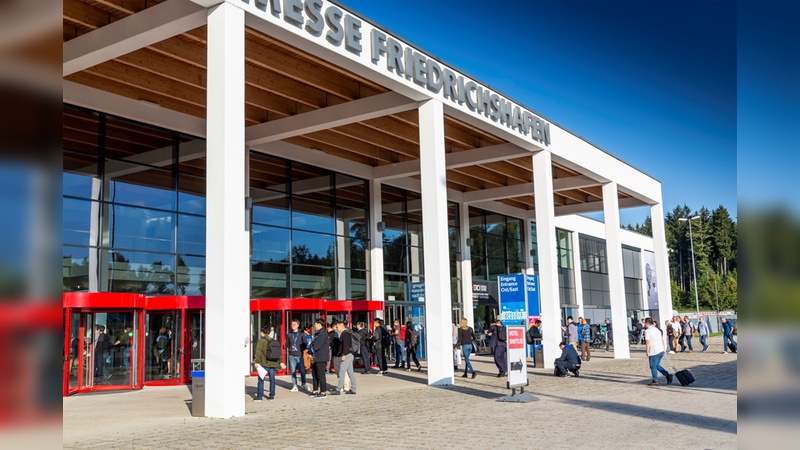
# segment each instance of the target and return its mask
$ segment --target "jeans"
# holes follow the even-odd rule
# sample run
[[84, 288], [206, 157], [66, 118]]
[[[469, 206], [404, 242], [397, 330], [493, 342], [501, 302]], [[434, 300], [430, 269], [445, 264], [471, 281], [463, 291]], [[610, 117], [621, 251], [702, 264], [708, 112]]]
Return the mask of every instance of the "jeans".
[[473, 374], [475, 372], [470, 362], [470, 355], [473, 348], [473, 344], [463, 344], [462, 349], [464, 354], [465, 364], [464, 374], [467, 374], [470, 370]]
[[560, 359], [556, 359], [554, 363], [556, 371], [561, 375], [566, 375], [570, 371], [574, 373], [580, 369], [580, 366], [571, 363]]
[[345, 356], [344, 361], [341, 361], [341, 357], [334, 357], [338, 362], [338, 367], [336, 371], [338, 376], [337, 390], [341, 392], [344, 388], [345, 375], [350, 378], [350, 392], [356, 392], [356, 379], [353, 368], [354, 356], [352, 353]]
[[730, 335], [724, 334], [723, 337], [723, 342], [724, 340], [723, 347], [723, 351], [727, 352], [729, 350], [728, 345], [729, 341], [733, 346], [735, 350], [737, 347], [737, 343], [733, 340], [733, 336], [731, 333]]
[[301, 378], [301, 383], [304, 387], [306, 384], [306, 376], [304, 360], [302, 355], [296, 356], [289, 355], [289, 370], [291, 374], [291, 378], [293, 386], [297, 386], [297, 377], [296, 370], [298, 367], [300, 372]]
[[[274, 398], [275, 394], [275, 368], [268, 368], [264, 367], [267, 373], [264, 378], [269, 377], [269, 398]], [[257, 392], [256, 399], [263, 399], [264, 389], [264, 379], [258, 377]]]
[[395, 367], [400, 366], [401, 368], [405, 366], [406, 361], [405, 352], [405, 345], [404, 341], [397, 341], [395, 344], [395, 348], [396, 358]]
[[685, 339], [686, 341], [686, 336], [684, 335], [680, 335], [679, 340], [679, 341], [681, 348], [680, 352], [684, 352], [686, 348]]
[[684, 335], [684, 340], [690, 351], [693, 351], [692, 340], [692, 336], [690, 335]]
[[123, 361], [124, 369], [126, 372], [130, 370], [130, 346], [126, 346], [123, 352]]
[[700, 343], [703, 347], [703, 351], [706, 351], [708, 347], [707, 342], [707, 335], [700, 335], [699, 340]]
[[659, 354], [649, 356], [649, 365], [651, 370], [652, 376], [652, 381], [658, 382], [658, 374], [659, 372], [666, 377], [670, 374], [660, 364], [665, 352], [660, 352]]

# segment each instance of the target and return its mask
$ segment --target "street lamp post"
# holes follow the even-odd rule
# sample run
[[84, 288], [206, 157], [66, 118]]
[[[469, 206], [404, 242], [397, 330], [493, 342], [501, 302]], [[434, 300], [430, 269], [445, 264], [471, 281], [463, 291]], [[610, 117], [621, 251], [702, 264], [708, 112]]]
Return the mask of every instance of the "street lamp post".
[[698, 321], [700, 316], [699, 309], [699, 303], [697, 283], [697, 275], [695, 265], [695, 256], [693, 248], [692, 228], [691, 224], [693, 220], [698, 219], [701, 217], [699, 215], [689, 218], [679, 218], [678, 221], [688, 221], [690, 230], [690, 243], [692, 255], [692, 265], [694, 277], [695, 292], [696, 308], [698, 319]]

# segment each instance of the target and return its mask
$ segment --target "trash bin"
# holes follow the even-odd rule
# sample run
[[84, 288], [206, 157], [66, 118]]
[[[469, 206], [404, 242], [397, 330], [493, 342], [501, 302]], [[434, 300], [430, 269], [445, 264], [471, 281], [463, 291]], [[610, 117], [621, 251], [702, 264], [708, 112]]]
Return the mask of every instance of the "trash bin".
[[540, 344], [534, 346], [534, 364], [536, 368], [543, 368], [544, 366], [543, 353], [543, 346]]
[[205, 380], [204, 371], [191, 371], [192, 383], [192, 417], [204, 417], [205, 401]]

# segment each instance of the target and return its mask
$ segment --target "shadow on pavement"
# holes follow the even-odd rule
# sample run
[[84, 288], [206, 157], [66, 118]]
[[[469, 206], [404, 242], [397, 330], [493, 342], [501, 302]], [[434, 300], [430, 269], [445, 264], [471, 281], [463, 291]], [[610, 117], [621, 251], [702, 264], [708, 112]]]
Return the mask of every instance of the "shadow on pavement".
[[[604, 412], [610, 412], [644, 418], [657, 418], [664, 414], [664, 410], [650, 407], [633, 404], [611, 402], [605, 401], [593, 401], [589, 402], [581, 402], [579, 406], [601, 410]], [[737, 422], [733, 420], [722, 419], [711, 416], [707, 416], [688, 413], [681, 413], [681, 424], [685, 426], [689, 426], [697, 428], [701, 428], [733, 434], [737, 434]], [[534, 395], [550, 398], [563, 403], [574, 404], [574, 399], [546, 394], [537, 391]]]

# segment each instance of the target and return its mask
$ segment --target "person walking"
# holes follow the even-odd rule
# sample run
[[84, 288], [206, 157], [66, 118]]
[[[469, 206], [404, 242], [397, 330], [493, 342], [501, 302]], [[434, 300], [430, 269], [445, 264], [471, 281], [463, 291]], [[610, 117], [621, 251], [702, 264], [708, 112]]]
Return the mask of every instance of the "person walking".
[[684, 316], [682, 326], [683, 342], [681, 343], [682, 347], [681, 352], [684, 352], [686, 347], [688, 346], [689, 352], [693, 352], [692, 339], [694, 332], [694, 328], [689, 320], [688, 316]]
[[301, 380], [301, 387], [304, 391], [308, 391], [305, 366], [303, 356], [303, 351], [306, 347], [306, 336], [305, 332], [299, 329], [299, 322], [296, 318], [291, 321], [291, 330], [287, 337], [289, 370], [291, 374], [292, 387], [289, 392], [298, 392], [297, 373], [299, 369]]
[[590, 361], [591, 356], [590, 345], [592, 341], [591, 336], [591, 326], [586, 320], [581, 318], [580, 320], [583, 322], [583, 326], [581, 330], [581, 359], [586, 361]]
[[606, 317], [605, 321], [606, 325], [606, 336], [605, 351], [608, 352], [611, 345], [613, 345], [613, 340], [612, 323], [610, 319]]
[[733, 340], [733, 328], [730, 322], [726, 318], [722, 318], [721, 320], [723, 331], [723, 354], [727, 354], [730, 346], [733, 353], [737, 352], [738, 347], [737, 343]]
[[506, 329], [503, 325], [501, 319], [497, 319], [496, 324], [497, 341], [494, 350], [494, 361], [499, 371], [497, 378], [507, 375], [506, 354], [507, 350], [506, 343], [507, 338]]
[[356, 394], [356, 380], [353, 368], [354, 357], [352, 345], [353, 343], [352, 330], [346, 329], [343, 322], [337, 321], [334, 326], [339, 335], [340, 343], [338, 355], [334, 355], [338, 361], [336, 371], [338, 378], [337, 388], [332, 393], [332, 395], [340, 395], [344, 389], [345, 377], [349, 377], [350, 381], [350, 389], [345, 393], [350, 394]]
[[368, 345], [368, 341], [371, 334], [369, 330], [365, 326], [365, 322], [358, 322], [356, 326], [360, 337], [360, 355], [362, 360], [363, 368], [363, 373], [367, 374], [371, 371], [370, 353]]
[[702, 352], [706, 352], [708, 348], [707, 342], [707, 338], [709, 334], [709, 328], [707, 323], [705, 322], [703, 317], [701, 316], [698, 323], [697, 330], [699, 337], [699, 342], [703, 347]]
[[458, 371], [458, 367], [461, 362], [461, 353], [457, 349], [458, 335], [458, 331], [459, 327], [455, 324], [452, 324], [452, 337], [454, 361], [454, 372]]
[[464, 354], [465, 366], [464, 372], [461, 378], [465, 378], [468, 376], [468, 372], [472, 372], [472, 378], [476, 378], [476, 372], [470, 362], [470, 356], [475, 346], [475, 341], [474, 330], [468, 326], [468, 322], [466, 318], [462, 318], [460, 322], [460, 327], [458, 328], [457, 337], [456, 348], [460, 347]]
[[326, 323], [321, 319], [316, 319], [314, 323], [314, 337], [312, 343], [313, 356], [312, 362], [313, 390], [310, 396], [315, 399], [324, 399], [327, 395], [326, 367], [330, 359], [330, 345], [327, 331], [324, 328]]
[[415, 364], [417, 371], [421, 371], [421, 365], [418, 360], [416, 354], [419, 341], [419, 333], [413, 329], [413, 325], [411, 321], [407, 321], [405, 328], [405, 346], [407, 366], [407, 371], [411, 371], [411, 365], [412, 359]]
[[645, 335], [646, 355], [648, 356], [652, 379], [648, 386], [659, 386], [658, 375], [660, 373], [666, 377], [666, 381], [669, 386], [672, 383], [673, 375], [666, 371], [660, 364], [664, 354], [664, 338], [661, 331], [656, 326], [652, 318], [649, 317], [645, 319]]
[[258, 377], [257, 392], [256, 397], [252, 400], [255, 402], [261, 402], [264, 395], [264, 380], [268, 375], [269, 379], [269, 392], [268, 401], [273, 401], [275, 396], [275, 371], [279, 368], [285, 368], [286, 366], [282, 361], [281, 352], [278, 350], [275, 355], [269, 355], [270, 342], [274, 340], [270, 336], [266, 326], [260, 329], [260, 338], [257, 342], [255, 356], [255, 363], [256, 367], [261, 367], [266, 370], [266, 374], [264, 378]]

